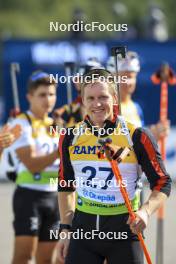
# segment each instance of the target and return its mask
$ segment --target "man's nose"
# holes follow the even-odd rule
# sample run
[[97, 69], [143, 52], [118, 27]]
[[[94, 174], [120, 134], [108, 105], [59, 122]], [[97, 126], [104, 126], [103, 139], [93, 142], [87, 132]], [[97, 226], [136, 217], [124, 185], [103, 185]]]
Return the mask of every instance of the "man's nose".
[[51, 100], [50, 96], [46, 96], [45, 98], [45, 102], [49, 103]]
[[54, 97], [52, 95], [48, 95], [46, 96], [47, 100], [50, 100]]
[[95, 100], [94, 103], [95, 108], [96, 107], [100, 107], [101, 106], [101, 102], [99, 100]]

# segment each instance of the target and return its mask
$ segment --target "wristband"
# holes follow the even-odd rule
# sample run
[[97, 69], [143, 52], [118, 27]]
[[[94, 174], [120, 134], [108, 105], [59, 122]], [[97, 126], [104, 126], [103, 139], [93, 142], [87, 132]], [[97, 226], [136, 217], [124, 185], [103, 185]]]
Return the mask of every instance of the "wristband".
[[64, 229], [70, 230], [71, 229], [71, 225], [67, 224], [64, 224], [60, 223], [59, 229], [59, 233], [60, 232]]

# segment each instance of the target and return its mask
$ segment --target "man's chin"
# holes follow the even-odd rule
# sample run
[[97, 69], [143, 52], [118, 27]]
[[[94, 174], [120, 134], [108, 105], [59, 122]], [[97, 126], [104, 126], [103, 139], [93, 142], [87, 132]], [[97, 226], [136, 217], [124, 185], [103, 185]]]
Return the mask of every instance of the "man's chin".
[[102, 118], [104, 119], [94, 119], [92, 120], [95, 125], [99, 126], [99, 125], [104, 123], [106, 119], [107, 118]]
[[53, 108], [49, 107], [43, 109], [44, 111], [44, 112], [48, 113], [52, 112]]
[[135, 88], [132, 88], [128, 90], [128, 94], [132, 95], [135, 91]]

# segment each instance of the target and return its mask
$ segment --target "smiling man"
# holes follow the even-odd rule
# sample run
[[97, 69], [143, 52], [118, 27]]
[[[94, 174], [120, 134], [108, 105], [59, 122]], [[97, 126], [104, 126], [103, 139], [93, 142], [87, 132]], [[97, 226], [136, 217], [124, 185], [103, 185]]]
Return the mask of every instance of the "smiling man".
[[111, 87], [111, 85], [107, 83], [102, 84], [101, 82], [96, 82], [94, 83], [88, 84], [84, 90], [82, 91], [83, 99], [83, 103], [86, 108], [88, 116], [89, 116], [95, 126], [102, 127], [103, 127], [104, 123], [104, 121], [109, 119], [109, 120], [113, 119], [113, 106], [117, 101], [117, 97], [112, 91], [113, 87]]
[[[60, 165], [60, 179], [66, 183], [64, 186], [59, 183], [58, 189], [59, 193], [59, 204], [61, 221], [60, 228], [60, 238], [58, 250], [59, 259], [66, 264], [88, 264], [92, 263], [97, 264], [103, 264], [105, 258], [109, 264], [116, 264], [118, 259], [126, 264], [143, 264], [142, 251], [138, 240], [137, 233], [143, 231], [147, 225], [150, 217], [162, 204], [170, 193], [170, 178], [165, 169], [159, 153], [154, 139], [145, 129], [137, 128], [132, 124], [125, 121], [122, 117], [118, 116], [116, 111], [118, 100], [115, 83], [106, 81], [114, 78], [107, 70], [96, 69], [89, 72], [86, 76], [89, 76], [92, 81], [88, 83], [84, 82], [81, 87], [81, 94], [84, 106], [87, 114], [83, 121], [75, 126], [89, 129], [91, 133], [87, 134], [83, 132], [77, 135], [69, 133], [60, 137], [59, 148], [60, 156], [61, 160]], [[122, 161], [119, 165], [123, 180], [126, 182], [126, 186], [133, 209], [136, 213], [136, 217], [135, 221], [131, 222], [128, 212], [108, 160], [105, 156], [100, 159], [97, 153], [83, 154], [76, 154], [74, 151], [76, 146], [89, 146], [92, 148], [95, 146], [100, 146], [99, 141], [100, 137], [111, 139], [114, 146], [121, 150], [125, 148], [130, 148], [130, 153]], [[140, 198], [137, 187], [137, 183], [140, 176], [138, 169], [139, 165], [146, 174], [151, 188], [151, 194], [147, 201], [142, 205], [140, 205]], [[99, 129], [104, 128], [106, 132], [102, 137], [98, 131], [93, 131], [93, 126], [97, 126]], [[104, 77], [105, 81], [95, 80], [92, 77], [94, 73]], [[118, 151], [114, 153], [110, 151], [109, 155], [114, 159], [118, 159], [119, 155]], [[123, 126], [129, 133], [118, 133]], [[110, 135], [108, 133], [108, 128], [112, 128], [115, 132]], [[75, 239], [75, 233], [82, 234]], [[74, 185], [75, 180], [80, 184]], [[131, 141], [134, 145], [131, 149]]]

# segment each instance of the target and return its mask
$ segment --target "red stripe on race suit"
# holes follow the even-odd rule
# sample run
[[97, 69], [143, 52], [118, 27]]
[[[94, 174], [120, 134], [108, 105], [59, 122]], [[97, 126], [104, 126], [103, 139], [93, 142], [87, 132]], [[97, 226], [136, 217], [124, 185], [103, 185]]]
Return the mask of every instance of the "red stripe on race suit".
[[160, 179], [157, 180], [157, 186], [154, 187], [154, 190], [156, 190], [160, 191], [161, 189], [165, 184], [167, 180], [163, 171], [158, 161], [157, 160], [156, 152], [154, 147], [152, 143], [146, 134], [142, 133], [141, 140], [142, 145], [143, 143], [144, 148], [147, 153], [153, 167], [155, 171], [160, 178]]
[[62, 146], [65, 135], [60, 135], [59, 143], [59, 147], [60, 161], [59, 175], [57, 176], [62, 180], [64, 180], [64, 173], [63, 168], [64, 170], [63, 165], [63, 155]]

